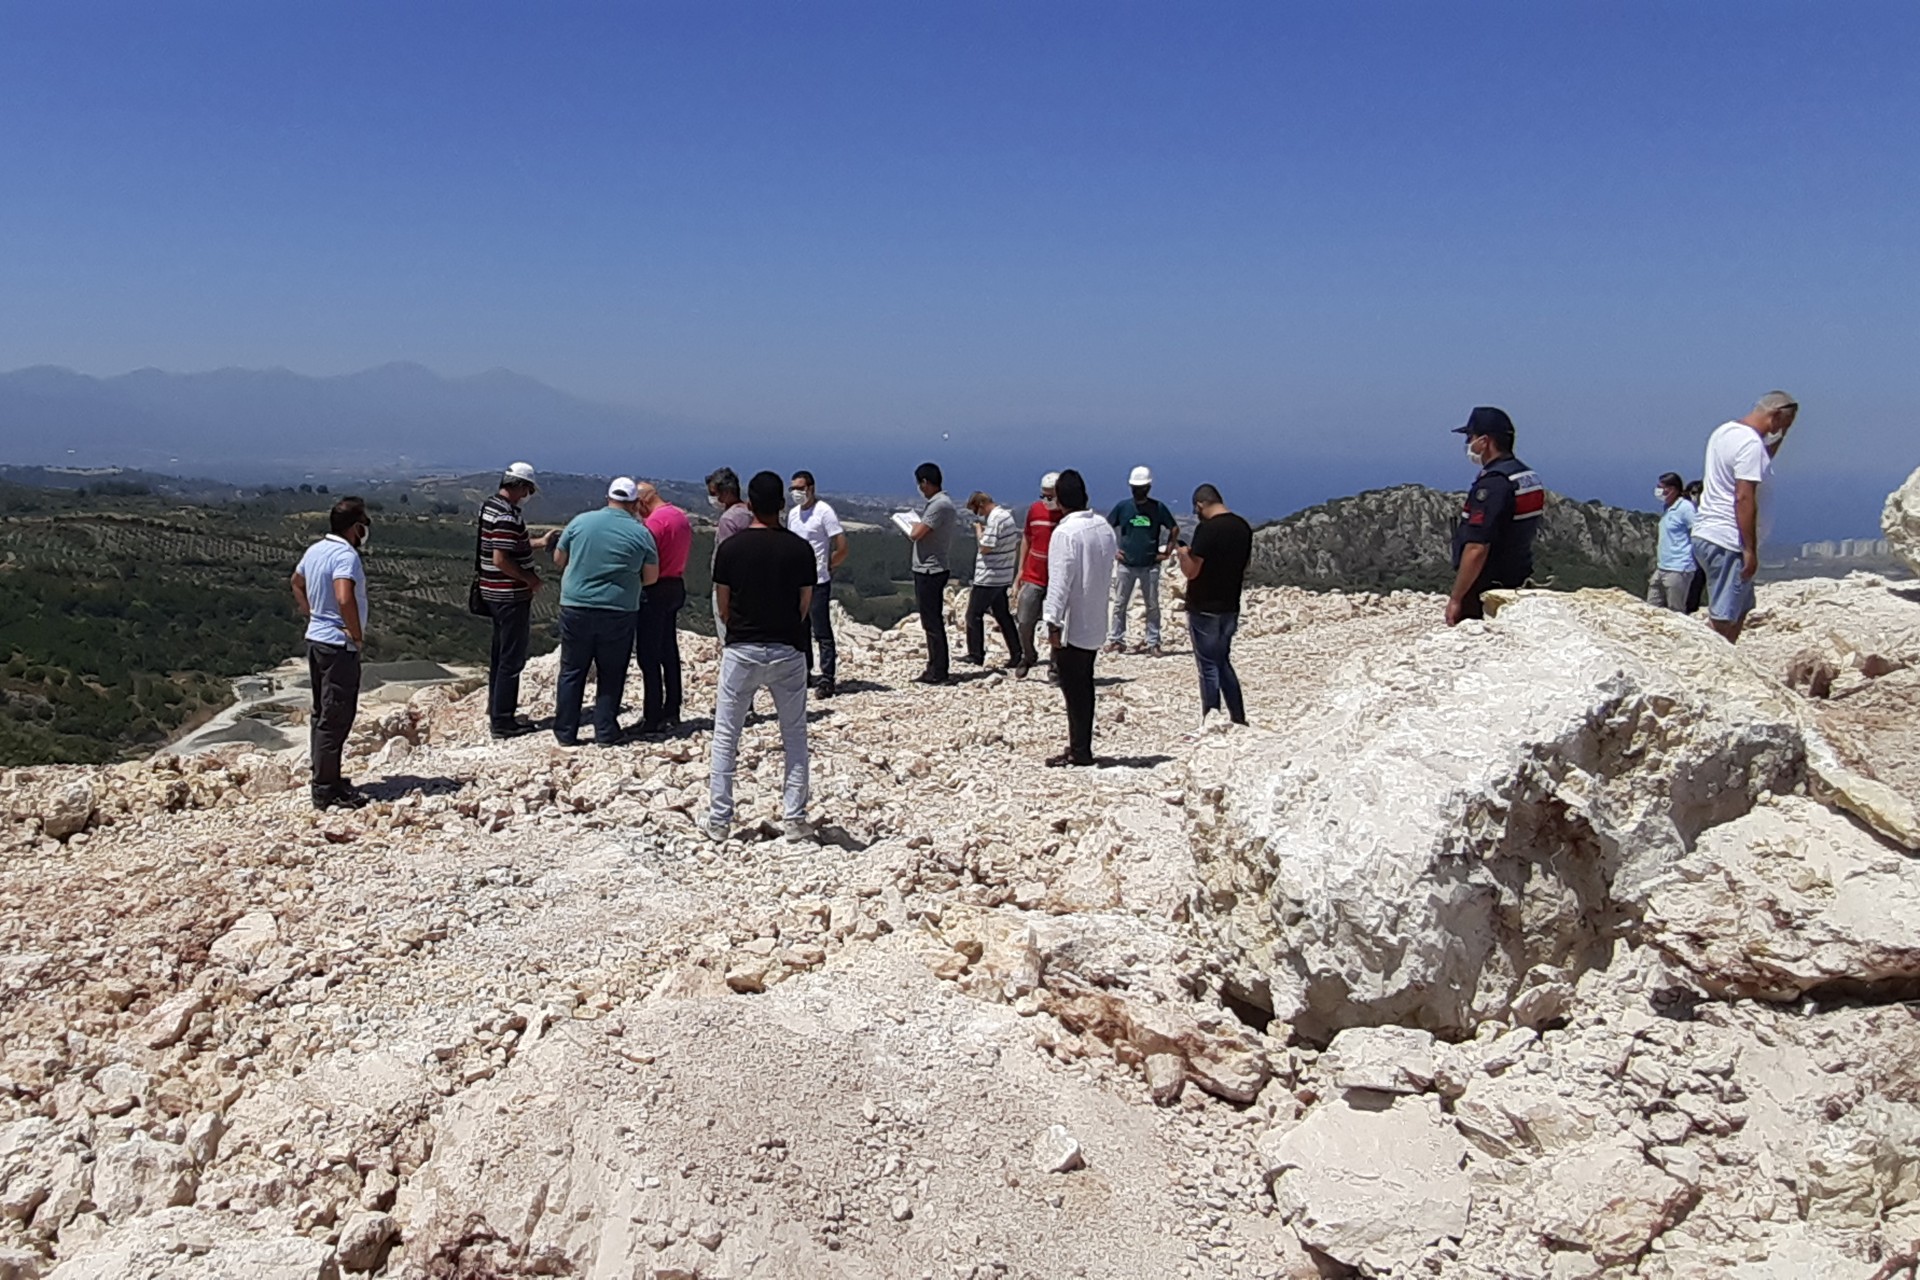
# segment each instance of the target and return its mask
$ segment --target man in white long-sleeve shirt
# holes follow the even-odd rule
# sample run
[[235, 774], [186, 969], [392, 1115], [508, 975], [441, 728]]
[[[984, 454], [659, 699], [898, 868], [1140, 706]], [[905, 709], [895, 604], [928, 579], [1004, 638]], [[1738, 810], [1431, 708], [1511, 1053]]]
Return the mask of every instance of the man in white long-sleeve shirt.
[[1118, 542], [1112, 526], [1090, 510], [1085, 482], [1077, 471], [1067, 469], [1059, 474], [1054, 493], [1064, 514], [1054, 528], [1048, 552], [1048, 584], [1043, 616], [1047, 625], [1053, 668], [1059, 677], [1069, 720], [1069, 750], [1045, 761], [1050, 767], [1093, 765], [1092, 741], [1095, 703], [1094, 668], [1096, 655], [1105, 638], [1106, 612]]

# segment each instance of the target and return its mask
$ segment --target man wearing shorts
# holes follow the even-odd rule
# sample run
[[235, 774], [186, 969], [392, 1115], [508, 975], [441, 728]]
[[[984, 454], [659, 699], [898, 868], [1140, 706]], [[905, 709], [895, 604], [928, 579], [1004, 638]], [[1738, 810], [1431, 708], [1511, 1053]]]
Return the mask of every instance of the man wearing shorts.
[[1693, 553], [1704, 579], [1710, 626], [1731, 642], [1737, 642], [1755, 602], [1754, 580], [1759, 564], [1758, 508], [1760, 487], [1770, 478], [1771, 463], [1796, 419], [1798, 406], [1792, 395], [1774, 390], [1761, 397], [1747, 417], [1721, 424], [1710, 436], [1706, 451], [1702, 496], [1692, 533]]

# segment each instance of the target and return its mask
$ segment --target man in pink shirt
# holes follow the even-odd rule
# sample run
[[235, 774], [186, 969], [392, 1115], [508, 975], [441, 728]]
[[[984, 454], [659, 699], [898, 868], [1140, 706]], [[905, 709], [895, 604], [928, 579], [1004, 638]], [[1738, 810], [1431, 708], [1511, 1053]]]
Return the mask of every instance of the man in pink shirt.
[[656, 544], [659, 557], [659, 579], [645, 589], [637, 619], [635, 648], [644, 688], [643, 713], [639, 733], [648, 734], [665, 732], [678, 725], [682, 707], [682, 669], [676, 618], [686, 602], [684, 574], [691, 547], [692, 530], [685, 512], [665, 501], [652, 484], [643, 482], [638, 487], [640, 512]]

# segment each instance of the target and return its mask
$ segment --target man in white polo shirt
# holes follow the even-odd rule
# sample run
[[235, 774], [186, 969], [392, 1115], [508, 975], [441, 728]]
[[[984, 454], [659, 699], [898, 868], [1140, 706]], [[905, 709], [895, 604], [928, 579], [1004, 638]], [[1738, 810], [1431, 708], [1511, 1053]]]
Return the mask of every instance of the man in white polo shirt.
[[311, 796], [314, 808], [361, 807], [368, 801], [341, 774], [341, 758], [356, 714], [367, 611], [366, 581], [361, 551], [371, 530], [365, 501], [358, 497], [343, 497], [329, 511], [330, 533], [308, 549], [290, 577], [296, 604], [307, 619], [306, 637], [312, 701], [310, 728]]
[[847, 538], [832, 506], [818, 497], [815, 479], [810, 470], [794, 471], [789, 484], [789, 509], [785, 517], [786, 528], [806, 541], [815, 556], [817, 581], [810, 603], [810, 627], [813, 646], [807, 653], [810, 672], [814, 664], [814, 648], [818, 651], [818, 679], [812, 683], [817, 697], [836, 697], [837, 648], [831, 622], [832, 575], [850, 553]]
[[1753, 580], [1759, 567], [1759, 489], [1770, 477], [1772, 462], [1797, 417], [1797, 402], [1785, 391], [1773, 391], [1760, 398], [1746, 418], [1721, 424], [1710, 436], [1706, 451], [1702, 494], [1692, 532], [1693, 552], [1704, 578], [1710, 625], [1731, 642], [1737, 642], [1755, 602]]

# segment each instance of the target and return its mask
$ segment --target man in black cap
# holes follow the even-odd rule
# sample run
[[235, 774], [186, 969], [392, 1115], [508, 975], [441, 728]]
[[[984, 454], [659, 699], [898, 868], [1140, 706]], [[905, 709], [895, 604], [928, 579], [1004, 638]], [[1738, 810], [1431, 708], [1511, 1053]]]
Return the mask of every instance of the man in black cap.
[[1508, 415], [1499, 408], [1483, 406], [1473, 409], [1467, 423], [1454, 431], [1467, 437], [1466, 452], [1480, 470], [1467, 495], [1452, 544], [1452, 560], [1456, 573], [1444, 616], [1449, 627], [1469, 618], [1483, 618], [1482, 594], [1490, 588], [1514, 588], [1523, 585], [1532, 572], [1532, 547], [1545, 503], [1545, 490], [1537, 474], [1512, 455], [1516, 429]]

